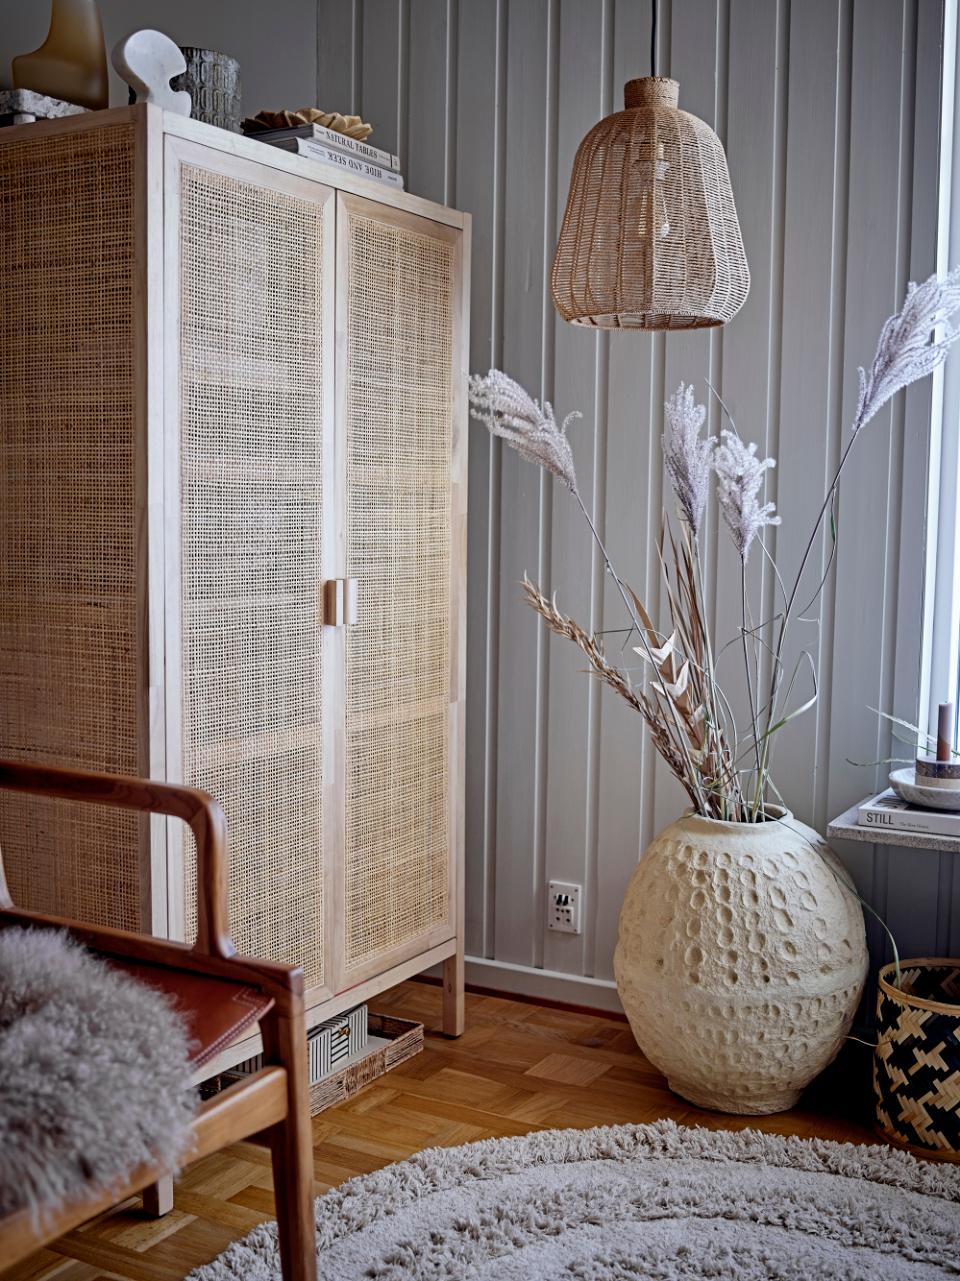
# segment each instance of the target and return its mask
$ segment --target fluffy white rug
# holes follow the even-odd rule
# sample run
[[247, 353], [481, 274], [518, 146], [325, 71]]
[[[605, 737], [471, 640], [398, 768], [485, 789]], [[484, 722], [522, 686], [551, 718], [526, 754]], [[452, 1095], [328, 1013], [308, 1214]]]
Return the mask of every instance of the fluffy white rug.
[[60, 932], [13, 928], [0, 931], [0, 1215], [25, 1206], [36, 1215], [69, 1199], [103, 1190], [154, 1155], [173, 1169], [188, 1145], [196, 1099], [190, 1088], [189, 1049], [185, 1025], [161, 994], [111, 969]]
[[[466, 1278], [493, 1281], [624, 1281], [720, 1278], [738, 1281], [808, 1281], [812, 1279], [909, 1281], [960, 1274], [960, 1169], [923, 1163], [891, 1148], [783, 1138], [748, 1130], [735, 1133], [683, 1128], [666, 1120], [652, 1125], [548, 1132], [423, 1152], [407, 1161], [346, 1183], [317, 1200], [318, 1281], [434, 1281]], [[190, 1281], [276, 1281], [280, 1276], [275, 1223], [260, 1226], [210, 1264], [193, 1273]]]

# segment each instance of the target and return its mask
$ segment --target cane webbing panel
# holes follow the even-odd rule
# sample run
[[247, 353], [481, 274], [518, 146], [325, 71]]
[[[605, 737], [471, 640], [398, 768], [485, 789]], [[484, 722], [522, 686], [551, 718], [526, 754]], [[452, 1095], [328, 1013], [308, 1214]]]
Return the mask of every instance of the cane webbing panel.
[[369, 217], [351, 216], [349, 235], [347, 393], [347, 574], [359, 580], [359, 623], [346, 630], [346, 733], [345, 960], [348, 968], [385, 955], [446, 920], [450, 846], [448, 756], [450, 561], [451, 374], [454, 314], [454, 253], [447, 242]]
[[[314, 202], [186, 165], [181, 169], [181, 440], [184, 777], [218, 797], [229, 821], [231, 930], [240, 952], [303, 966], [308, 984], [322, 983], [321, 710], [320, 588], [322, 391], [321, 320], [323, 208]], [[195, 865], [192, 854], [184, 861], [188, 939], [194, 935]]]
[[[126, 773], [138, 773], [136, 520], [134, 506], [134, 133], [131, 125], [116, 125], [0, 144], [0, 181], [4, 222], [0, 248], [0, 303], [5, 321], [0, 373], [0, 756]], [[0, 794], [0, 841], [13, 898], [20, 906], [135, 930], [141, 925], [137, 818], [119, 811]]]

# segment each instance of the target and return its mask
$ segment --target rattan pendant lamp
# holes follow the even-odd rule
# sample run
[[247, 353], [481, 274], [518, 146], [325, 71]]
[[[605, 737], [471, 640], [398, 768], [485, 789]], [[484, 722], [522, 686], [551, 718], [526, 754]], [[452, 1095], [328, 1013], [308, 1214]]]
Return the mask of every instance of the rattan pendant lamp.
[[740, 310], [748, 294], [750, 278], [723, 148], [716, 134], [699, 118], [678, 109], [679, 82], [655, 75], [656, 4], [654, 0], [651, 75], [625, 83], [625, 109], [601, 120], [582, 140], [574, 161], [568, 198], [553, 265], [551, 283], [555, 308], [568, 323], [607, 329], [674, 330], [724, 325]]

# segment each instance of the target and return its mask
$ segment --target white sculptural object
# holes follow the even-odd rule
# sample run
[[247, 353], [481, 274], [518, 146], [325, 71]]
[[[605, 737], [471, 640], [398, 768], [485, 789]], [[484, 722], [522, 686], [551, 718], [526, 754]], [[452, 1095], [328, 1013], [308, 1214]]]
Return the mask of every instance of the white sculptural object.
[[186, 61], [178, 46], [167, 35], [152, 29], [141, 29], [120, 40], [113, 49], [111, 59], [115, 70], [137, 93], [137, 102], [149, 102], [174, 113], [191, 116], [191, 95], [185, 91], [174, 91], [170, 85], [171, 78], [186, 72]]

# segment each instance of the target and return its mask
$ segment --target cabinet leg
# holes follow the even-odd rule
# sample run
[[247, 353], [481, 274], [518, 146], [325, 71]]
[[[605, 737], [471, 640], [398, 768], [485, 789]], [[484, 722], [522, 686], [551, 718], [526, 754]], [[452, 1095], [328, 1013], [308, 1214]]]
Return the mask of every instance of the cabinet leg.
[[144, 1188], [142, 1194], [143, 1210], [148, 1217], [155, 1218], [162, 1217], [172, 1211], [174, 1203], [173, 1186], [173, 1176], [165, 1176], [156, 1182]]
[[449, 1037], [458, 1037], [462, 1035], [465, 1027], [465, 1001], [464, 986], [465, 982], [464, 957], [462, 949], [458, 948], [457, 953], [443, 961], [443, 991], [442, 1032]]

